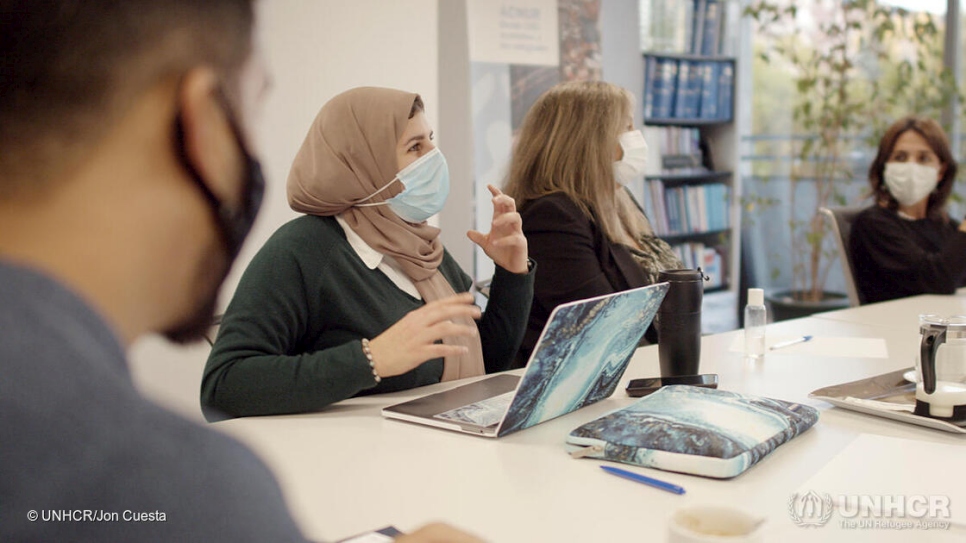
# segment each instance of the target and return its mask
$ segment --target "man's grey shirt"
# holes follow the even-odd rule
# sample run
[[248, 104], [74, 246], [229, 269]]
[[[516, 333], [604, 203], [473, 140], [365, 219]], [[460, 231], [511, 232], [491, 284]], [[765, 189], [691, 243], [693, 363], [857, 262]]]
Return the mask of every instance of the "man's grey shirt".
[[302, 536], [288, 513], [279, 488], [267, 468], [251, 452], [233, 440], [187, 420], [144, 399], [134, 387], [121, 345], [104, 320], [87, 303], [52, 279], [30, 269], [0, 261], [0, 541], [303, 541]]

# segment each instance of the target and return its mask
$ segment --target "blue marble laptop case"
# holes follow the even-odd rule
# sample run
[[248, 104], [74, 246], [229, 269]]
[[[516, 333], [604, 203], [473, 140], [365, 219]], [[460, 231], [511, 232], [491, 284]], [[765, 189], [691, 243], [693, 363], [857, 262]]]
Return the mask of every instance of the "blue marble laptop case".
[[715, 478], [730, 478], [742, 473], [776, 448], [813, 426], [818, 420], [818, 411], [811, 406], [715, 389], [678, 385], [664, 387], [630, 406], [616, 411], [590, 422], [572, 431], [567, 440], [569, 444], [590, 447], [580, 455], [653, 468]]
[[641, 339], [657, 312], [668, 290], [667, 282], [561, 305], [554, 310], [533, 354], [515, 395], [498, 432], [499, 437], [532, 426], [612, 396]]

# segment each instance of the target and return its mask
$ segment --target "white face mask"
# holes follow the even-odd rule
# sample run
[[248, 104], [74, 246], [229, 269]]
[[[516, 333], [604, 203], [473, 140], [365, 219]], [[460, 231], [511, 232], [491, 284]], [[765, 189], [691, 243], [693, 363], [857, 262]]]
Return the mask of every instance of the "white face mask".
[[928, 197], [938, 184], [939, 171], [937, 167], [923, 165], [912, 162], [889, 162], [885, 164], [884, 175], [885, 184], [892, 196], [903, 206], [911, 206]]
[[640, 129], [621, 133], [618, 140], [623, 152], [622, 158], [614, 163], [614, 176], [618, 184], [625, 185], [644, 175], [648, 152], [648, 146]]

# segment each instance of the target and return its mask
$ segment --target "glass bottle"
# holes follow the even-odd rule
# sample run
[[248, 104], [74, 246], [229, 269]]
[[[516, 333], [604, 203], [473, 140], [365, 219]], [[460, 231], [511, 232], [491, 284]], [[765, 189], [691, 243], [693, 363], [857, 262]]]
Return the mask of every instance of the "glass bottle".
[[764, 291], [759, 288], [749, 288], [748, 293], [748, 299], [744, 315], [745, 353], [746, 358], [760, 360], [765, 356], [765, 327], [767, 323], [767, 314], [764, 302]]

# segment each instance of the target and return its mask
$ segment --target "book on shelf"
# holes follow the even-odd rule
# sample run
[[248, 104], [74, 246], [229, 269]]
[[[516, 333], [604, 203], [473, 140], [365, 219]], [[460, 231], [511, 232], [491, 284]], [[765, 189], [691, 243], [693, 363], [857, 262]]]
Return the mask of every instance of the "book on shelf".
[[644, 57], [647, 59], [644, 68], [644, 119], [652, 119], [655, 117], [654, 112], [654, 106], [657, 102], [657, 96], [655, 92], [657, 77], [657, 57]]
[[667, 229], [661, 234], [668, 235], [675, 235], [681, 231], [680, 224], [680, 208], [677, 203], [677, 191], [671, 189], [665, 191], [665, 209], [667, 213]]
[[674, 194], [678, 208], [679, 218], [679, 223], [677, 233], [682, 234], [693, 232], [699, 231], [694, 229], [692, 223], [696, 218], [696, 211], [689, 204], [687, 196], [687, 187], [678, 187], [671, 190]]
[[728, 230], [730, 223], [729, 213], [730, 203], [730, 187], [722, 183], [710, 183], [667, 187], [661, 179], [653, 179], [645, 182], [643, 193], [645, 211], [657, 236], [670, 236], [691, 235]]
[[[644, 118], [667, 122], [671, 120], [730, 120], [732, 116], [734, 89], [734, 62], [720, 58], [734, 55], [740, 16], [740, 3], [734, 0], [684, 0], [676, 1], [653, 0], [641, 2], [641, 44], [646, 53], [644, 105]], [[692, 59], [682, 55], [696, 55]]]
[[738, 23], [741, 16], [741, 4], [734, 0], [648, 0], [640, 3], [639, 11], [640, 19], [640, 50], [659, 53], [704, 55], [708, 56], [733, 55]]
[[689, 76], [687, 83], [688, 87], [687, 94], [688, 103], [685, 113], [687, 114], [682, 118], [697, 118], [702, 89], [702, 83], [699, 63], [690, 61], [688, 63], [690, 67]]
[[645, 174], [651, 176], [666, 174], [701, 173], [706, 172], [704, 156], [701, 150], [700, 141], [701, 135], [699, 129], [695, 128], [672, 126], [645, 126], [643, 130], [644, 136], [648, 144], [648, 158]]
[[672, 118], [674, 110], [674, 100], [676, 96], [676, 91], [677, 75], [679, 64], [678, 60], [667, 58], [663, 58], [658, 60], [658, 78], [660, 82], [660, 92], [657, 93], [657, 100], [655, 116], [659, 118]]
[[680, 54], [690, 52], [693, 28], [693, 3], [689, 1], [675, 1], [660, 0], [640, 2], [640, 27], [641, 31], [640, 42], [642, 51], [649, 51]]
[[702, 186], [689, 186], [688, 189], [691, 195], [691, 204], [695, 209], [703, 211], [697, 214], [697, 229], [700, 231], [710, 231], [710, 223], [709, 216], [715, 211], [708, 206], [707, 195], [708, 191], [702, 190]]
[[675, 105], [673, 119], [690, 119], [697, 118], [702, 89], [702, 83], [700, 67], [700, 63], [686, 60], [680, 60], [678, 66], [678, 73], [675, 92]]
[[713, 247], [700, 242], [690, 242], [673, 245], [672, 249], [682, 262], [685, 268], [694, 269], [700, 267], [708, 278], [704, 285], [705, 289], [716, 288], [725, 286], [725, 267], [722, 252], [726, 248]]
[[640, 50], [660, 53], [706, 55], [704, 56], [733, 55], [738, 23], [741, 17], [741, 4], [734, 0], [648, 0], [640, 3]]
[[701, 227], [702, 221], [702, 215], [708, 211], [697, 207], [697, 187], [691, 186], [681, 186], [681, 197], [687, 216], [687, 221], [685, 233], [700, 232], [706, 231]]
[[724, 259], [721, 253], [716, 248], [707, 248], [702, 252], [703, 264], [701, 267], [708, 279], [706, 283], [706, 288], [717, 288], [725, 285], [724, 266]]
[[721, 67], [721, 63], [715, 62], [703, 62], [701, 66], [701, 94], [698, 117], [704, 119], [714, 119], [718, 117], [718, 103]]
[[[703, 48], [704, 28], [704, 23], [706, 16], [707, 0], [693, 0], [693, 13], [691, 23], [691, 32], [692, 38], [689, 52], [692, 54], [700, 54]], [[688, 2], [686, 0], [682, 3]]]
[[721, 200], [719, 194], [719, 189], [725, 187], [722, 185], [709, 185], [708, 191], [702, 194], [703, 201], [702, 203], [707, 212], [706, 221], [707, 219], [706, 229], [710, 231], [719, 230], [723, 229], [720, 221], [720, 217], [727, 216], [727, 210], [728, 202]]
[[692, 65], [689, 61], [683, 60], [678, 62], [677, 78], [675, 84], [675, 102], [672, 118], [690, 118], [693, 114], [690, 108], [691, 104], [690, 91], [691, 87], [690, 76]]
[[723, 230], [731, 227], [731, 187], [727, 185], [717, 185], [714, 191], [712, 205], [717, 211], [716, 219], [712, 227], [717, 230]]
[[734, 70], [733, 64], [729, 63], [722, 63], [720, 67], [720, 71], [718, 79], [718, 93], [717, 118], [725, 120], [731, 120], [733, 113]]
[[705, 56], [717, 55], [721, 53], [720, 43], [723, 15], [722, 11], [723, 7], [718, 0], [704, 0], [704, 16], [702, 22], [702, 36], [701, 49], [696, 51]]
[[645, 124], [650, 120], [665, 121], [674, 119], [681, 121], [698, 120], [727, 121], [731, 119], [734, 78], [734, 63], [729, 60], [701, 61], [648, 55], [646, 59], [645, 74], [644, 110]]
[[700, 152], [696, 153], [665, 155], [661, 158], [662, 171], [661, 175], [692, 175], [703, 174], [708, 172], [707, 168], [702, 164], [702, 156]]
[[667, 119], [673, 117], [675, 97], [677, 89], [678, 60], [664, 57], [648, 56], [645, 71], [646, 76], [644, 98], [644, 108], [645, 118]]

